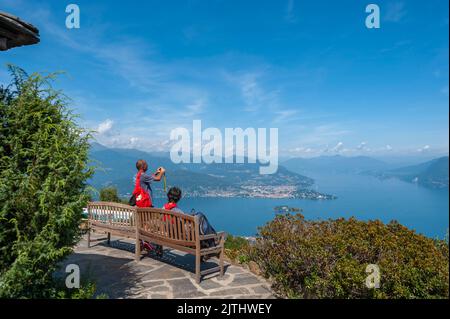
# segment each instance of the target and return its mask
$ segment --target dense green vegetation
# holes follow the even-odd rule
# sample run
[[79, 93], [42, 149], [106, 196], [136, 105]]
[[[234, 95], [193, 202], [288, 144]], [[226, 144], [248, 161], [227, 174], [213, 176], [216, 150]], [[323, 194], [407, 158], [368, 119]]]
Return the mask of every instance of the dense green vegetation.
[[102, 188], [100, 191], [100, 201], [113, 202], [115, 202], [120, 203], [121, 201], [118, 195], [117, 188], [112, 186], [110, 186], [108, 187]]
[[108, 186], [100, 189], [99, 199], [100, 201], [111, 202], [126, 204], [128, 205], [129, 203], [129, 199], [122, 197], [119, 196], [117, 187], [113, 186]]
[[[236, 247], [238, 256], [245, 254], [245, 260], [253, 260], [259, 265], [263, 273], [274, 281], [274, 287], [281, 295], [292, 298], [449, 298], [449, 251], [448, 240], [434, 240], [418, 234], [394, 221], [388, 224], [377, 221], [362, 222], [352, 218], [348, 220], [343, 219], [319, 221], [308, 221], [301, 215], [281, 214], [260, 229], [260, 233], [255, 245], [236, 244], [236, 239], [232, 239], [229, 247]], [[380, 270], [381, 280], [379, 289], [368, 289], [365, 284], [367, 276], [366, 268], [370, 264], [377, 264]]]
[[237, 236], [233, 236], [228, 234], [224, 245], [225, 249], [225, 255], [233, 261], [240, 263], [246, 263], [249, 259], [249, 253], [250, 245], [247, 239]]
[[86, 180], [92, 176], [92, 168], [87, 166], [90, 134], [76, 124], [74, 117], [68, 109], [65, 97], [51, 88], [52, 75], [44, 76], [37, 74], [28, 75], [18, 68], [10, 67], [13, 81], [9, 86], [0, 88], [0, 298], [30, 298], [85, 297], [91, 295], [92, 285], [76, 292], [66, 292], [59, 287], [60, 283], [52, 277], [58, 267], [58, 263], [71, 253], [73, 245], [77, 242], [80, 236], [79, 226], [82, 216], [82, 209], [86, 204], [89, 197], [86, 191]]

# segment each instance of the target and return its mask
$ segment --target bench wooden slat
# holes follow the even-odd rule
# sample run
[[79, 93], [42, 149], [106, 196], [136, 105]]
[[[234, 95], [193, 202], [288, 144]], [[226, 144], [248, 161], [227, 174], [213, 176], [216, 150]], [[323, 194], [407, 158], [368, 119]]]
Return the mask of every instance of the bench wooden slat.
[[208, 274], [220, 271], [220, 266], [215, 266], [217, 267], [213, 267], [202, 271], [201, 272], [202, 277], [204, 275], [208, 275]]
[[191, 241], [191, 232], [190, 221], [185, 220], [184, 222], [185, 224], [185, 230], [187, 234], [187, 240], [190, 241]]
[[225, 232], [218, 232], [215, 234], [205, 235], [201, 235], [200, 238], [200, 240], [215, 239], [220, 239], [220, 237], [225, 235]]
[[179, 240], [178, 235], [176, 231], [175, 224], [177, 218], [176, 216], [172, 216], [170, 220], [170, 223], [172, 231], [172, 238], [176, 240]]
[[174, 244], [182, 246], [188, 246], [192, 247], [195, 246], [195, 242], [189, 242], [184, 240], [180, 240], [168, 238], [164, 236], [151, 232], [146, 231], [144, 230], [140, 230], [139, 233], [140, 235], [145, 236], [149, 238], [159, 239], [160, 240], [165, 241], [169, 244], [173, 243]]
[[220, 247], [218, 247], [214, 246], [216, 247], [206, 248], [201, 249], [201, 253], [202, 257], [204, 255], [214, 254], [220, 251]]

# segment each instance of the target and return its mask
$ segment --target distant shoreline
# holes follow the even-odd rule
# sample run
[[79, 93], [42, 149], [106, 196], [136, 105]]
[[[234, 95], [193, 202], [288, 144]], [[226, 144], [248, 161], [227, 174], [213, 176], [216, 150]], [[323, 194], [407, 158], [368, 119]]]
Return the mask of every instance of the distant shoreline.
[[[301, 192], [298, 194], [275, 194], [271, 196], [270, 194], [233, 194], [229, 193], [225, 194], [221, 193], [215, 193], [197, 194], [193, 195], [187, 192], [182, 196], [185, 198], [218, 198], [222, 199], [226, 198], [233, 199], [237, 198], [264, 199], [300, 199], [316, 201], [323, 201], [334, 200], [338, 198], [337, 196], [330, 194], [325, 194], [319, 193], [315, 191], [305, 190], [305, 192]], [[166, 197], [164, 193], [155, 192], [152, 197], [155, 199], [165, 199]], [[132, 194], [127, 194], [122, 197], [125, 198], [129, 198]]]

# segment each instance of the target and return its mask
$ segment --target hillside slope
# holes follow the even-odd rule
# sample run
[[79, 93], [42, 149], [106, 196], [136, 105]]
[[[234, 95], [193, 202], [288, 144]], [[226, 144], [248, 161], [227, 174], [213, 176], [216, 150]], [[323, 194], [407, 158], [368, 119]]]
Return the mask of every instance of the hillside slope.
[[[97, 167], [96, 172], [90, 181], [91, 185], [98, 189], [111, 185], [116, 186], [121, 196], [129, 196], [133, 188], [133, 178], [136, 173], [135, 162], [140, 158], [145, 159], [149, 165], [149, 172], [155, 171], [157, 167], [164, 166], [167, 171], [166, 175], [168, 186], [178, 186], [182, 188], [186, 196], [199, 197], [253, 197], [286, 198], [332, 199], [333, 196], [319, 193], [310, 189], [314, 182], [311, 178], [292, 172], [281, 166], [275, 174], [269, 175], [259, 175], [259, 165], [250, 163], [234, 164], [175, 164], [166, 156], [159, 156], [133, 149], [111, 149], [99, 144], [93, 144], [90, 151], [91, 164]], [[162, 183], [154, 183], [153, 190], [156, 197], [164, 197]]]
[[418, 184], [430, 188], [449, 188], [449, 156], [445, 156], [413, 166], [402, 167], [402, 168], [387, 171], [382, 174], [383, 177], [395, 177], [405, 181]]

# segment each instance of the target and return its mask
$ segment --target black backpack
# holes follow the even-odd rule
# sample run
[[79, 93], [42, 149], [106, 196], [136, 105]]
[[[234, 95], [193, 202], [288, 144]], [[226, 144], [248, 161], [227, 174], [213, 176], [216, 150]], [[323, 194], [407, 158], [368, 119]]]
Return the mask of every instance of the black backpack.
[[[209, 222], [207, 218], [203, 213], [199, 212], [195, 212], [194, 208], [191, 212], [191, 215], [194, 216], [198, 215], [199, 217], [199, 226], [200, 234], [202, 235], [206, 235], [217, 234], [216, 230], [215, 230]], [[216, 245], [215, 240], [213, 239], [209, 239], [201, 241], [201, 248], [206, 248], [215, 247]]]

